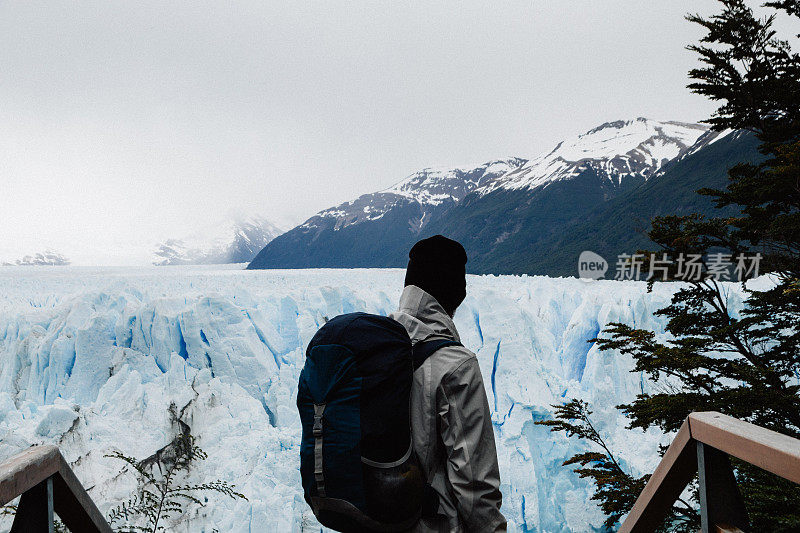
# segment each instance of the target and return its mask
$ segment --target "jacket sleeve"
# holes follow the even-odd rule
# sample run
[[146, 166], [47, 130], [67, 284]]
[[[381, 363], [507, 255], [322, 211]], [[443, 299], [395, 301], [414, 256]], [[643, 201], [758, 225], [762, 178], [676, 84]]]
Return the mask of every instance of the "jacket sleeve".
[[472, 355], [443, 377], [437, 400], [441, 439], [447, 456], [447, 476], [450, 487], [457, 503], [459, 517], [468, 532], [493, 532], [506, 530], [506, 520], [500, 512], [502, 497], [499, 489], [500, 478], [491, 416], [481, 374], [476, 357]]

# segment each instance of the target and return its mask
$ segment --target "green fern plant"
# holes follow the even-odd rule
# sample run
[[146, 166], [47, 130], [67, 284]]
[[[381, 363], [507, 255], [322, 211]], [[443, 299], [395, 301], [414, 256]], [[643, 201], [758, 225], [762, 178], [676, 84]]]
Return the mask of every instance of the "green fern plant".
[[205, 505], [198, 497], [205, 493], [216, 492], [234, 499], [248, 499], [243, 495], [235, 490], [235, 485], [220, 480], [199, 484], [186, 484], [184, 480], [191, 466], [198, 461], [204, 461], [208, 456], [196, 443], [193, 436], [187, 432], [182, 432], [172, 443], [163, 449], [153, 457], [143, 460], [138, 460], [118, 452], [106, 455], [106, 457], [122, 460], [125, 464], [119, 474], [129, 473], [128, 467], [132, 468], [139, 478], [139, 485], [135, 494], [110, 511], [108, 518], [109, 524], [120, 533], [154, 533], [166, 530], [165, 522], [184, 513], [190, 505]]

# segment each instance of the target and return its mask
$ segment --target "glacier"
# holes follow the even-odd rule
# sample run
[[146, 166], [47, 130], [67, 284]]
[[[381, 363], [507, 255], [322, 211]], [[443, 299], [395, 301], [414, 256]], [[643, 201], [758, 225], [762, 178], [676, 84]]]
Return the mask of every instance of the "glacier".
[[[192, 267], [6, 267], [0, 270], [0, 461], [29, 446], [44, 443], [57, 444], [103, 513], [129, 496], [136, 484], [133, 476], [119, 476], [120, 462], [104, 456], [116, 450], [143, 459], [169, 443], [176, 433], [176, 417], [188, 425], [209, 457], [191, 473], [195, 481], [227, 480], [249, 498], [245, 501], [209, 495], [206, 506], [191, 508], [170, 531], [321, 531], [302, 496], [299, 473], [300, 424], [294, 401], [306, 344], [326, 318], [354, 311], [387, 314], [395, 309], [403, 284], [402, 269], [243, 270], [241, 265]], [[630, 430], [614, 406], [658, 385], [633, 372], [630, 357], [615, 352], [600, 352], [589, 342], [609, 323], [618, 321], [663, 333], [663, 321], [652, 313], [668, 303], [674, 285], [658, 285], [649, 293], [644, 283], [519, 276], [468, 276], [468, 296], [454, 317], [464, 344], [477, 354], [491, 407], [501, 471], [504, 513], [509, 521], [509, 531], [564, 532], [602, 531], [603, 515], [590, 499], [591, 485], [560, 464], [583, 446], [533, 423], [552, 416], [552, 405], [574, 396], [590, 402], [600, 431], [620, 454], [625, 466], [638, 475], [652, 470], [658, 462], [657, 447], [671, 438], [654, 431]], [[732, 283], [728, 292], [731, 309], [741, 309], [743, 290]]]

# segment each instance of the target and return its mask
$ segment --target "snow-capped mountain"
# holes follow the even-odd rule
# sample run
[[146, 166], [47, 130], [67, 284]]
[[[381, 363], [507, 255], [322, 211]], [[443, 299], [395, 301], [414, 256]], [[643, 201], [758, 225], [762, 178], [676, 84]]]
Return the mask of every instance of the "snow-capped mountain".
[[[704, 125], [639, 119], [609, 122], [562, 142], [546, 154], [529, 159], [515, 157], [490, 162], [473, 169], [423, 170], [384, 190], [323, 211], [269, 243], [247, 268], [382, 267], [403, 267], [407, 261], [407, 251], [417, 239], [441, 232], [464, 243], [470, 258], [468, 269], [475, 273], [507, 273], [560, 274], [573, 271], [571, 243], [561, 240], [568, 229], [597, 217], [617, 201], [640, 206], [636, 212], [626, 211], [611, 232], [596, 235], [591, 226], [584, 226], [579, 236], [585, 245], [618, 251], [623, 247], [648, 243], [641, 236], [652, 216], [676, 210], [709, 213], [713, 205], [698, 199], [697, 189], [704, 187], [725, 188], [727, 169], [733, 164], [758, 158], [752, 139], [746, 135], [711, 132]], [[541, 269], [539, 259], [558, 257], [560, 262]], [[653, 184], [663, 182], [670, 186], [657, 188]]]
[[424, 218], [428, 217], [432, 211], [444, 204], [451, 204], [459, 202], [468, 194], [491, 183], [498, 178], [526, 163], [526, 159], [516, 158], [508, 158], [488, 162], [474, 168], [433, 169], [427, 168], [414, 173], [393, 186], [382, 191], [363, 195], [356, 199], [322, 211], [304, 223], [303, 227], [318, 227], [322, 219], [337, 218], [336, 229], [367, 221], [376, 220], [382, 217], [393, 208], [403, 203], [414, 202], [422, 206], [423, 214], [420, 224], [424, 224]]
[[155, 258], [152, 264], [159, 265], [244, 263], [251, 260], [266, 245], [284, 231], [262, 217], [250, 217], [248, 218], [235, 218], [207, 226], [183, 238], [168, 239], [158, 244], [154, 253]]
[[699, 137], [697, 141], [687, 150], [683, 152], [680, 156], [673, 160], [675, 162], [679, 161], [697, 152], [702, 149], [715, 143], [723, 139], [736, 139], [749, 135], [745, 130], [737, 130], [727, 129], [723, 131], [719, 131], [709, 130]]
[[43, 252], [39, 252], [32, 255], [26, 255], [19, 259], [11, 261], [5, 261], [1, 264], [5, 266], [65, 266], [70, 264], [70, 260], [64, 255], [56, 251], [48, 249]]
[[554, 181], [576, 177], [588, 167], [604, 173], [610, 180], [618, 184], [626, 177], [635, 176], [647, 178], [658, 173], [664, 164], [685, 154], [709, 128], [705, 125], [674, 122], [661, 122], [639, 117], [633, 120], [608, 122], [576, 137], [561, 142], [550, 152], [530, 160], [514, 157], [487, 162], [475, 168], [436, 169], [426, 168], [411, 175], [389, 188], [378, 192], [363, 195], [356, 199], [322, 211], [304, 223], [306, 227], [316, 226], [316, 217], [338, 219], [337, 229], [368, 220], [376, 220], [403, 200], [412, 200], [425, 207], [437, 207], [448, 202], [457, 203], [474, 191], [485, 194], [498, 188], [515, 189], [540, 187]]
[[535, 158], [523, 165], [504, 174], [482, 188], [480, 193], [484, 194], [498, 188], [515, 189], [540, 187], [559, 180], [574, 178], [589, 168], [618, 185], [626, 178], [636, 176], [646, 179], [658, 173], [665, 164], [681, 156], [689, 150], [708, 129], [705, 125], [674, 122], [662, 122], [641, 118], [633, 120], [608, 122], [574, 138], [561, 142], [550, 153]]

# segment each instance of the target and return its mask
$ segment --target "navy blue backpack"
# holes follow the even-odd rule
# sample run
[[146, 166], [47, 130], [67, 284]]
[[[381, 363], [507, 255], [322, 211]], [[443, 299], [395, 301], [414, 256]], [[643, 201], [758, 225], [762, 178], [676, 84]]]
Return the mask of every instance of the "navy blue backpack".
[[413, 452], [409, 421], [409, 402], [414, 370], [438, 348], [459, 343], [448, 340], [437, 340], [416, 344], [414, 348], [404, 327], [392, 318], [362, 313], [352, 313], [331, 318], [315, 335], [307, 348], [305, 364], [299, 379], [297, 403], [302, 425], [301, 474], [305, 498], [322, 525], [340, 531], [401, 531], [414, 525], [422, 513], [423, 505], [430, 506], [424, 475]]

